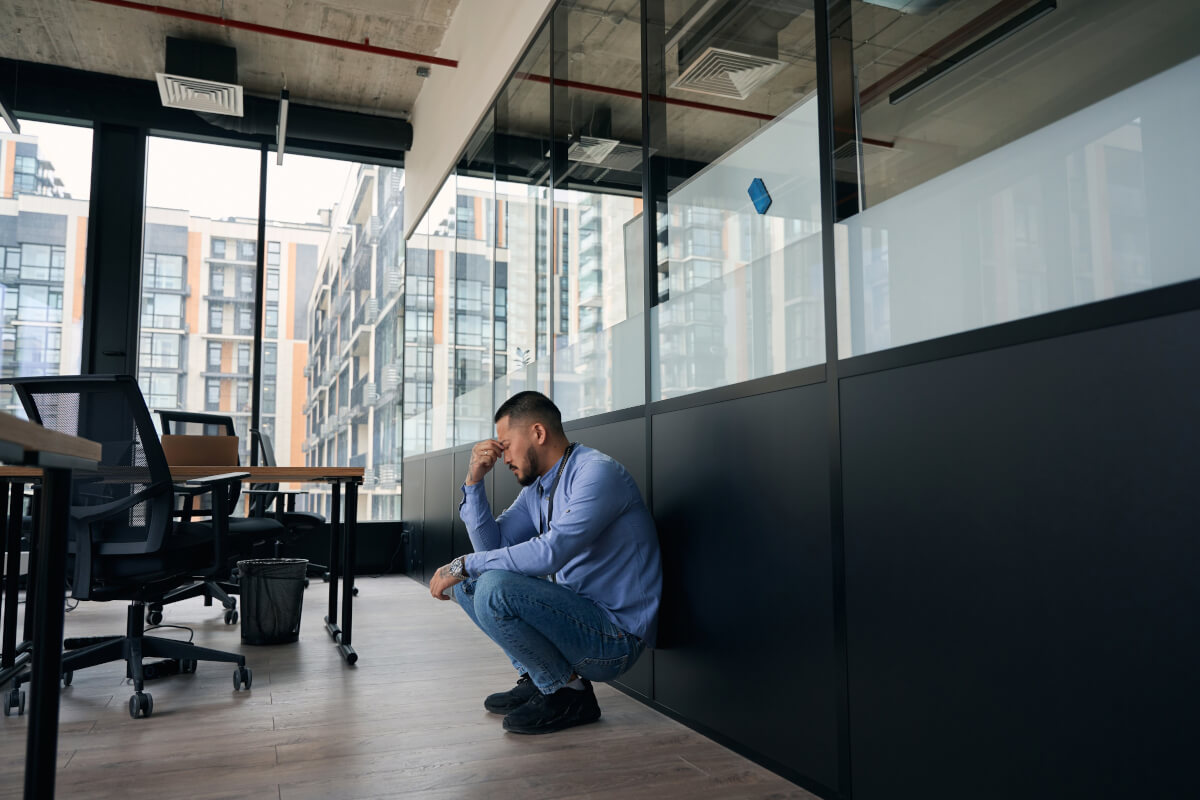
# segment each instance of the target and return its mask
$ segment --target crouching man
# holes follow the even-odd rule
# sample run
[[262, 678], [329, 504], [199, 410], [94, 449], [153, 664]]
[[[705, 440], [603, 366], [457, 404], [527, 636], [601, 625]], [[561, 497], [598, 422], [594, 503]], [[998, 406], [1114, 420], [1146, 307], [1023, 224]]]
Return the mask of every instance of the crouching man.
[[[561, 424], [561, 414], [550, 398], [531, 390], [514, 395], [495, 412], [496, 438], [474, 445], [459, 511], [475, 550], [438, 569], [430, 584], [431, 595], [444, 600], [448, 591], [476, 625], [506, 652], [520, 676], [514, 689], [486, 697], [485, 709], [504, 716], [504, 730], [525, 734], [547, 733], [598, 720], [601, 713], [590, 681], [610, 681], [631, 668], [645, 648], [653, 645], [661, 588], [660, 552], [654, 523], [632, 478], [620, 464], [598, 451], [568, 441]], [[524, 488], [510, 508], [494, 519], [481, 481], [501, 458]]]

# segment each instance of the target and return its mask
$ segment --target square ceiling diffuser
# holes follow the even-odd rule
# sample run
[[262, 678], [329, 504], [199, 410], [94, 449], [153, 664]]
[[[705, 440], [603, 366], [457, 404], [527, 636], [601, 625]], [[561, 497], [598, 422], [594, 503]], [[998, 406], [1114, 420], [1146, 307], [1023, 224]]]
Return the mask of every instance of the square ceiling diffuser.
[[243, 87], [239, 85], [163, 73], [156, 73], [156, 77], [162, 104], [167, 107], [240, 117], [243, 116]]

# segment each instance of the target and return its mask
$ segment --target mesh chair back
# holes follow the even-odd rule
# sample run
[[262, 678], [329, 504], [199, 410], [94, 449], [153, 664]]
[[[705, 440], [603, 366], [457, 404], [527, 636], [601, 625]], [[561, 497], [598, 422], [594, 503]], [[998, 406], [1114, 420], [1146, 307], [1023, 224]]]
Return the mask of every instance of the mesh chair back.
[[102, 545], [106, 554], [131, 554], [159, 552], [172, 525], [171, 512], [173, 497], [170, 472], [142, 394], [132, 376], [96, 375], [19, 378], [5, 381], [14, 387], [30, 420], [57, 431], [97, 441], [103, 446], [99, 472], [74, 474], [71, 501], [73, 509], [119, 503], [144, 492], [144, 499], [131, 505], [126, 511], [91, 525], [92, 540]]

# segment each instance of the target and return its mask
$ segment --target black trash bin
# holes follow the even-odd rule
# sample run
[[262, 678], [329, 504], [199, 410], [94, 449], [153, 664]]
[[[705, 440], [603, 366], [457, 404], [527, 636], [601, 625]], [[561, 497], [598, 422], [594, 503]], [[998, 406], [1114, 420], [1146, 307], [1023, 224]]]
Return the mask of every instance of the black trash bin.
[[307, 559], [270, 558], [238, 561], [241, 604], [241, 638], [243, 643], [254, 645], [282, 644], [296, 642], [299, 636]]

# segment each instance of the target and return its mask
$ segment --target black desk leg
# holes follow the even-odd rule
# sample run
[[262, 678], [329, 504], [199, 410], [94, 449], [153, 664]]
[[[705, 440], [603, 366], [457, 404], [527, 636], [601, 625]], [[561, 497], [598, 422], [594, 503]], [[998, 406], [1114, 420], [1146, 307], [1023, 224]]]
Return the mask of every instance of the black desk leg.
[[44, 468], [41, 525], [37, 532], [39, 547], [34, 603], [32, 611], [38, 620], [33, 633], [31, 689], [31, 713], [28, 729], [25, 775], [25, 800], [43, 800], [54, 796], [63, 634], [66, 549], [64, 543], [68, 527], [71, 496], [71, 472], [65, 469]]
[[346, 483], [346, 516], [342, 565], [345, 583], [343, 589], [343, 605], [341, 619], [341, 636], [339, 640], [339, 651], [347, 664], [354, 665], [359, 657], [352, 646], [352, 626], [357, 528], [357, 483], [352, 480]]
[[338, 625], [338, 585], [340, 574], [340, 566], [339, 561], [341, 545], [341, 534], [340, 483], [333, 481], [331, 485], [331, 509], [330, 520], [329, 603], [328, 614], [325, 618], [327, 630], [334, 640], [338, 641], [340, 634], [340, 629]]
[[22, 640], [27, 643], [32, 642], [34, 630], [35, 616], [31, 613], [29, 603], [30, 599], [35, 596], [38, 572], [39, 552], [41, 537], [36, 533], [42, 530], [41, 523], [43, 518], [42, 497], [42, 487], [35, 484], [31, 506], [31, 532], [26, 591], [27, 604], [24, 619]]
[[6, 555], [5, 583], [3, 604], [2, 653], [0, 657], [0, 669], [9, 669], [15, 665], [16, 645], [17, 615], [19, 596], [21, 504], [23, 496], [23, 484], [13, 480], [5, 480], [0, 491], [0, 503], [7, 500], [7, 514], [3, 522], [7, 539], [5, 551]]

